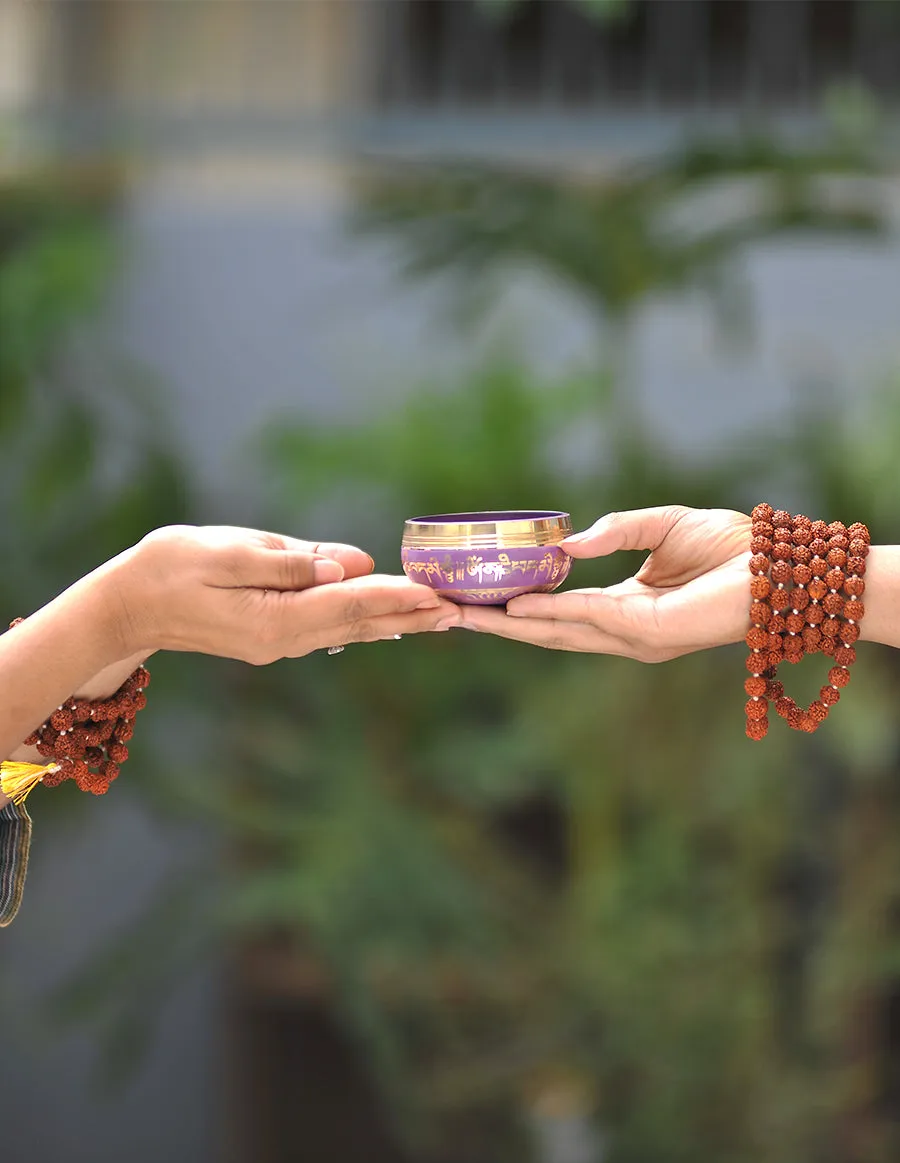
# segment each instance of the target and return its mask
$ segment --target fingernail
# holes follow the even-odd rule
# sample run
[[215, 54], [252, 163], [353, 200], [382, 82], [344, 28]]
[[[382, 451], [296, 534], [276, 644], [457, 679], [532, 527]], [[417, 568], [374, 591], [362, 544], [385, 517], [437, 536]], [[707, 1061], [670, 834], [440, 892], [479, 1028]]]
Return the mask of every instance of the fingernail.
[[313, 564], [313, 575], [316, 584], [323, 584], [337, 582], [343, 579], [344, 573], [343, 569], [339, 563], [330, 559], [316, 559]]
[[432, 600], [424, 600], [415, 607], [419, 610], [436, 609], [440, 604], [440, 600], [436, 598]]

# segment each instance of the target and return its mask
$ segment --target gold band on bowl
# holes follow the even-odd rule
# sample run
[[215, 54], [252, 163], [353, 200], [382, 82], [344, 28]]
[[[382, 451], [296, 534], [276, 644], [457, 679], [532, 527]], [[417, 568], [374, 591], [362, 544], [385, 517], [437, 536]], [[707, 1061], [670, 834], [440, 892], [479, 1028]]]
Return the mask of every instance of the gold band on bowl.
[[409, 549], [521, 548], [558, 544], [574, 530], [569, 513], [553, 511], [526, 511], [497, 512], [495, 520], [491, 520], [493, 513], [435, 515], [409, 519], [405, 522], [402, 546]]

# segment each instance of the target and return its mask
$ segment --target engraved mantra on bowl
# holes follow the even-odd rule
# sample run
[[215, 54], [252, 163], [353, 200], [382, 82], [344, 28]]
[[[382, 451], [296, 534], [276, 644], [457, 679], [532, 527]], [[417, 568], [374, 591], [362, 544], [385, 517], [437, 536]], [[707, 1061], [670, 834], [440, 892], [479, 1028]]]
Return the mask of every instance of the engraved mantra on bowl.
[[555, 580], [566, 563], [564, 559], [548, 552], [538, 561], [531, 559], [511, 559], [507, 553], [499, 553], [497, 562], [485, 562], [483, 557], [474, 555], [468, 557], [464, 563], [456, 562], [449, 555], [442, 559], [416, 560], [406, 562], [406, 569], [409, 574], [425, 575], [427, 579], [449, 584], [465, 582], [467, 578], [476, 578], [481, 586], [486, 580], [499, 581], [514, 572], [546, 574], [549, 581]]

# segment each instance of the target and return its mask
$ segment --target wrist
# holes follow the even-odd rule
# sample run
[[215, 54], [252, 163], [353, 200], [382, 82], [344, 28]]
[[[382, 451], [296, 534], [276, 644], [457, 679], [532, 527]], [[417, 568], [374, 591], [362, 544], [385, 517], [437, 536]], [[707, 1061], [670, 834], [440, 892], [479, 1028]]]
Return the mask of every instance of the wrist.
[[900, 546], [880, 545], [870, 547], [866, 565], [864, 603], [866, 613], [859, 624], [860, 639], [893, 646], [900, 646]]

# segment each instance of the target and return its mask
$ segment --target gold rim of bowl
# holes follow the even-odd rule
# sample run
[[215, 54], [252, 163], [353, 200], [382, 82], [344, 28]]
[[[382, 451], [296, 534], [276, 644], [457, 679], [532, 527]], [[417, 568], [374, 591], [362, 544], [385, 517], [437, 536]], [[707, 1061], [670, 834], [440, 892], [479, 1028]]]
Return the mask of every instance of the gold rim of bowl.
[[570, 514], [560, 511], [525, 510], [519, 511], [497, 511], [494, 521], [492, 512], [432, 515], [413, 518], [405, 522], [402, 543], [403, 548], [414, 549], [444, 548], [506, 548], [541, 547], [559, 543], [573, 531]]

